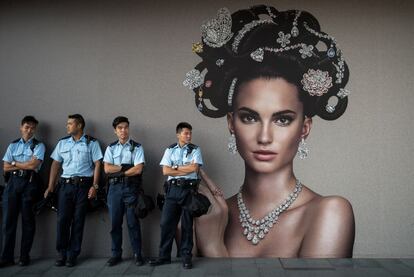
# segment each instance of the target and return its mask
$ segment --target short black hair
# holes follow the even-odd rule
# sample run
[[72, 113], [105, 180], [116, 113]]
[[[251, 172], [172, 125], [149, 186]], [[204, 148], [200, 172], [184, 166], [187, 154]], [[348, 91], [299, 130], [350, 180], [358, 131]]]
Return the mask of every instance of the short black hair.
[[121, 116], [117, 116], [119, 117], [116, 117], [113, 121], [112, 125], [114, 129], [115, 129], [118, 124], [125, 122], [129, 125], [129, 121], [127, 117]]
[[31, 123], [37, 126], [39, 122], [38, 121], [35, 117], [31, 115], [28, 115], [24, 117], [21, 121], [21, 125], [24, 125], [26, 123]]
[[83, 130], [85, 126], [85, 121], [82, 115], [78, 114], [71, 114], [73, 115], [68, 115], [69, 120], [70, 119], [74, 119], [78, 124], [81, 124], [81, 129]]
[[192, 127], [189, 123], [185, 122], [180, 122], [176, 127], [176, 134], [177, 134], [181, 133], [182, 130], [186, 128], [190, 130], [192, 130]]

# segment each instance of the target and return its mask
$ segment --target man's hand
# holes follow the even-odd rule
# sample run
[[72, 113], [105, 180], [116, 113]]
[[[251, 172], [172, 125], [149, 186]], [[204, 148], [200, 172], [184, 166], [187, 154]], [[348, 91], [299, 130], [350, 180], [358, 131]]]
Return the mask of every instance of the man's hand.
[[88, 192], [88, 199], [91, 199], [96, 198], [97, 194], [97, 193], [96, 189], [92, 186], [92, 188], [91, 186]]

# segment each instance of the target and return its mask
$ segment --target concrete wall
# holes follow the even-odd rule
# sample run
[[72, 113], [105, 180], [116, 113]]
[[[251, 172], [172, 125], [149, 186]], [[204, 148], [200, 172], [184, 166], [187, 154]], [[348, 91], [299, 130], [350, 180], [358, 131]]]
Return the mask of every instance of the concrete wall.
[[[192, 94], [181, 85], [184, 75], [200, 60], [191, 51], [191, 44], [200, 40], [200, 26], [203, 21], [214, 16], [219, 7], [225, 6], [233, 11], [262, 1], [95, 1], [9, 1], [2, 1], [0, 8], [0, 148], [4, 152], [9, 142], [19, 136], [18, 127], [20, 119], [27, 114], [34, 114], [40, 121], [38, 137], [46, 143], [48, 156], [59, 138], [65, 136], [65, 124], [68, 113], [82, 113], [87, 121], [86, 132], [100, 139], [102, 149], [115, 139], [111, 125], [112, 118], [120, 114], [130, 118], [133, 138], [142, 143], [146, 152], [145, 189], [155, 196], [163, 181], [158, 163], [166, 146], [175, 141], [175, 124], [180, 121], [190, 121], [194, 127], [194, 142], [202, 147], [207, 171], [223, 188], [226, 196], [234, 195], [242, 181], [242, 160], [225, 152], [228, 134], [225, 119], [208, 119], [197, 112]], [[281, 10], [298, 8], [309, 11], [318, 18], [323, 30], [335, 36], [342, 48], [351, 73], [348, 88], [352, 91], [347, 112], [338, 121], [328, 122], [315, 118], [312, 133], [308, 141], [312, 154], [308, 160], [295, 162], [296, 175], [312, 189], [324, 195], [341, 195], [350, 200], [354, 208], [356, 219], [355, 257], [414, 257], [414, 215], [413, 156], [414, 150], [412, 120], [414, 113], [412, 66], [414, 62], [413, 45], [414, 1], [302, 1], [267, 1]], [[109, 220], [107, 212], [103, 211], [87, 216], [82, 256], [110, 256]], [[32, 256], [54, 256], [56, 216], [53, 212], [47, 212], [38, 217], [38, 226]], [[157, 210], [143, 221], [144, 255], [156, 255], [159, 238], [159, 214]], [[131, 252], [125, 231], [124, 248], [127, 254]], [[43, 168], [44, 176], [48, 173], [50, 161], [48, 157]]]

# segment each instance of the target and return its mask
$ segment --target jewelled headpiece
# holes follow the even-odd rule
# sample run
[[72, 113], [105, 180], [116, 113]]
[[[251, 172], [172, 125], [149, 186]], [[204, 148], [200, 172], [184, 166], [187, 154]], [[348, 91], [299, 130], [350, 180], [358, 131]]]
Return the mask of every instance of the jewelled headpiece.
[[[349, 91], [344, 89], [349, 77], [349, 71], [335, 38], [321, 31], [318, 21], [308, 12], [296, 10], [278, 11], [273, 7], [261, 5], [245, 10], [240, 10], [232, 14], [225, 7], [219, 10], [216, 17], [202, 24], [201, 29], [202, 38], [201, 42], [193, 44], [193, 51], [203, 59], [196, 67], [187, 73], [183, 84], [195, 92], [195, 99], [197, 107], [204, 115], [211, 117], [221, 117], [231, 110], [234, 96], [241, 68], [250, 68], [261, 64], [273, 66], [274, 58], [279, 57], [293, 58], [300, 66], [304, 70], [301, 81], [297, 84], [304, 98], [308, 98], [313, 107], [307, 116], [317, 115], [328, 120], [336, 119], [343, 114], [347, 106]], [[336, 97], [336, 102], [330, 99]]]

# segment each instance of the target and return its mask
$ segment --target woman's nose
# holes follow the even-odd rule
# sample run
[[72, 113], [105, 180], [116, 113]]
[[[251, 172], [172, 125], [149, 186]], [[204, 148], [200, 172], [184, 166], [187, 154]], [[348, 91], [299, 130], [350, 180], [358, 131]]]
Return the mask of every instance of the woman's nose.
[[273, 136], [270, 124], [263, 123], [262, 125], [261, 123], [260, 131], [258, 135], [258, 143], [261, 144], [270, 144], [273, 140]]

